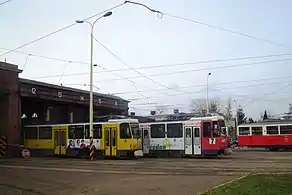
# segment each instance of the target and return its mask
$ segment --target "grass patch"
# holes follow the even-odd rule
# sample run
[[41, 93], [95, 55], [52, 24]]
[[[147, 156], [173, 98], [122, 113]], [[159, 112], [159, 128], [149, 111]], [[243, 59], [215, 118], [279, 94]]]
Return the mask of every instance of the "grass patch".
[[292, 174], [288, 174], [284, 175], [255, 175], [249, 176], [243, 179], [218, 188], [205, 193], [203, 194], [206, 195], [292, 195]]

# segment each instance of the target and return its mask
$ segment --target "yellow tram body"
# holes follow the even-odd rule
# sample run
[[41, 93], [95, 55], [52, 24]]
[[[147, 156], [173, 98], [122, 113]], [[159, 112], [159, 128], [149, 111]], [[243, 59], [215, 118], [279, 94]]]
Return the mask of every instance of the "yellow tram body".
[[[31, 151], [32, 156], [48, 156], [55, 155], [74, 156], [89, 157], [89, 144], [90, 138], [89, 123], [78, 123], [76, 124], [50, 125], [29, 125], [24, 127], [24, 147]], [[108, 122], [96, 123], [93, 124], [93, 138], [96, 157], [134, 157], [136, 151], [142, 151], [142, 140], [139, 128], [138, 120], [134, 119], [118, 119], [114, 120], [109, 120]]]

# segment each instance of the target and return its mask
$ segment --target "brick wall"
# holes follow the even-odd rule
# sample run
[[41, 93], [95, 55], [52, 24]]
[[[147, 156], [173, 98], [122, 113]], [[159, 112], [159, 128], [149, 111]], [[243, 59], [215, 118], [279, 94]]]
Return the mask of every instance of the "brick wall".
[[8, 149], [8, 155], [13, 156], [19, 154], [19, 151], [15, 145], [19, 144], [20, 140], [20, 121], [19, 102], [20, 104], [19, 94], [18, 75], [19, 71], [16, 66], [0, 62], [0, 76], [1, 80], [0, 85], [0, 92], [1, 96], [0, 105], [0, 134], [1, 134], [7, 137], [7, 141], [9, 146]]

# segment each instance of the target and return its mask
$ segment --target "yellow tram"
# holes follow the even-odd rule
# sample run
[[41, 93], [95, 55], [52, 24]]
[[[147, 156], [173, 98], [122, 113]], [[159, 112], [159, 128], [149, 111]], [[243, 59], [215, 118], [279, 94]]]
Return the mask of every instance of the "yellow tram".
[[[73, 156], [88, 157], [89, 155], [90, 134], [89, 127], [89, 123], [77, 123], [75, 124], [42, 125], [29, 125], [24, 127], [24, 147], [31, 151], [32, 156], [45, 156], [56, 155]], [[139, 123], [137, 119], [115, 119], [104, 122], [99, 122], [93, 123], [93, 139], [96, 157], [132, 157], [141, 155], [142, 151], [142, 142], [141, 133], [139, 129]]]

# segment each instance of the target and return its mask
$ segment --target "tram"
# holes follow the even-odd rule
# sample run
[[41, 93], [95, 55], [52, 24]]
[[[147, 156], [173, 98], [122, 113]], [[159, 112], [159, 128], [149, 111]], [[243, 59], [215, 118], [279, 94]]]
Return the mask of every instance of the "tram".
[[[74, 156], [85, 158], [89, 156], [89, 148], [90, 140], [89, 123], [77, 123], [75, 124], [40, 125], [32, 125], [24, 126], [24, 147], [31, 151], [32, 156], [49, 156], [53, 155]], [[93, 122], [93, 138], [96, 157], [134, 157], [137, 152], [142, 154], [142, 145], [141, 134], [139, 128], [139, 124], [137, 119], [113, 119], [106, 122]]]
[[243, 124], [239, 125], [237, 130], [238, 138], [238, 145], [240, 146], [255, 147], [260, 148], [258, 147], [266, 148], [270, 150], [287, 149], [292, 147], [292, 120], [281, 120], [277, 121], [273, 121], [261, 122], [257, 123]]
[[165, 156], [179, 157], [188, 156], [216, 156], [224, 153], [227, 148], [226, 137], [221, 135], [221, 129], [225, 127], [224, 118], [220, 116], [209, 116], [207, 117], [195, 117], [188, 120], [180, 121], [160, 121], [144, 123], [139, 124], [142, 134], [142, 138], [143, 152], [144, 156], [154, 156], [158, 157]]
[[233, 144], [234, 144], [234, 138], [235, 140], [234, 133], [235, 135], [234, 127], [230, 126], [226, 126], [228, 127], [222, 127], [221, 130], [221, 135], [223, 138], [224, 136], [226, 140], [226, 144], [228, 148], [229, 147]]

